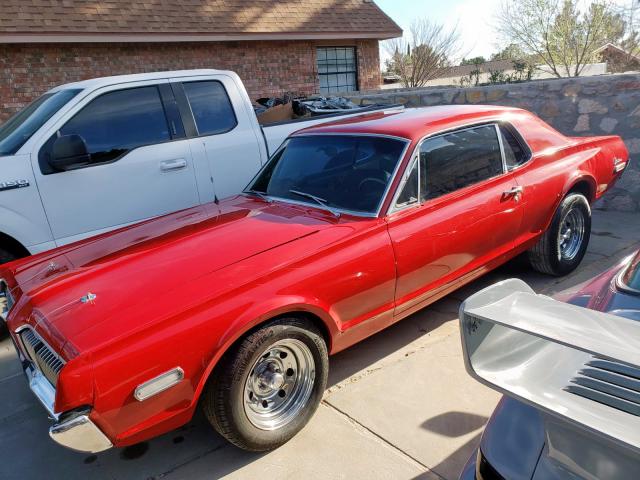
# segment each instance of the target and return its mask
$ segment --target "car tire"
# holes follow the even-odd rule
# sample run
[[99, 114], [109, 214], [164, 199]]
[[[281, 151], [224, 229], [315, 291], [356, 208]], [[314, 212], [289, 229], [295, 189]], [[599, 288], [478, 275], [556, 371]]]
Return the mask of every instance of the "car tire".
[[7, 263], [14, 260], [18, 258], [18, 257], [9, 251], [0, 247], [0, 265]]
[[[11, 261], [17, 259], [15, 255], [4, 249], [0, 247], [0, 265]], [[0, 340], [8, 336], [8, 330], [5, 321], [0, 317]], [[7, 301], [4, 298], [0, 298], [0, 303]], [[0, 311], [1, 311], [4, 305], [0, 305]]]
[[563, 200], [557, 209], [550, 226], [533, 248], [528, 251], [528, 256], [531, 266], [539, 272], [555, 276], [563, 276], [576, 269], [585, 255], [591, 235], [591, 209], [588, 201], [585, 196], [579, 193], [570, 193]]
[[203, 393], [202, 404], [205, 415], [216, 430], [231, 443], [247, 451], [265, 451], [275, 449], [288, 441], [304, 427], [317, 409], [326, 387], [328, 371], [328, 355], [326, 343], [321, 333], [311, 321], [299, 318], [282, 318], [269, 323], [248, 335], [225, 354], [215, 369]]

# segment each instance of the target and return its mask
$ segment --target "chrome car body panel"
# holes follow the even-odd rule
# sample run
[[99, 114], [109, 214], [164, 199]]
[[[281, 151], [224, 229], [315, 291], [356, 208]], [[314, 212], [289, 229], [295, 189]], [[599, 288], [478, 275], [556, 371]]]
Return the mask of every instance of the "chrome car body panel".
[[[472, 376], [505, 394], [485, 429], [479, 450], [500, 476], [511, 479], [552, 480], [570, 478], [622, 480], [635, 477], [640, 468], [638, 425], [640, 418], [634, 410], [639, 393], [635, 380], [639, 376], [638, 361], [639, 323], [635, 320], [559, 302], [535, 294], [523, 281], [509, 280], [488, 288], [469, 298], [461, 308], [461, 332], [467, 368]], [[469, 480], [477, 477], [474, 466], [478, 463], [474, 453], [459, 478]], [[584, 396], [571, 391], [576, 379], [587, 382]], [[616, 298], [626, 293], [615, 291], [606, 306], [617, 305]], [[597, 395], [609, 395], [606, 402], [598, 401]], [[640, 308], [640, 300], [636, 297], [636, 313]], [[618, 408], [624, 401], [630, 409]]]

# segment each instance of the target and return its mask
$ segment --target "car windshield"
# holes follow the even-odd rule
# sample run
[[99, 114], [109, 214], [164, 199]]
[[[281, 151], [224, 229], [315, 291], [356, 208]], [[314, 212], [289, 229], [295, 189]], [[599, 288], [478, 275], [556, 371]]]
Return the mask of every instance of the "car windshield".
[[640, 252], [638, 252], [625, 270], [621, 278], [622, 285], [639, 294], [640, 294]]
[[275, 155], [250, 186], [249, 190], [265, 195], [307, 203], [312, 203], [331, 209], [371, 214], [376, 213], [399, 162], [407, 142], [399, 139], [361, 135], [311, 135], [291, 138]]
[[67, 89], [43, 95], [8, 120], [0, 126], [0, 155], [12, 155], [16, 153], [24, 143], [28, 141], [35, 132], [70, 100], [82, 90], [78, 89]]

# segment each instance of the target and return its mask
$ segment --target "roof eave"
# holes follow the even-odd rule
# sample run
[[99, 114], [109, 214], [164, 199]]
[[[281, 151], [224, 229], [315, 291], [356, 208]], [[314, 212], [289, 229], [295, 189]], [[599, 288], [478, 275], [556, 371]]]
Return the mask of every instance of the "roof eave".
[[42, 33], [8, 32], [0, 33], [0, 44], [49, 43], [119, 43], [123, 42], [140, 43], [169, 42], [218, 42], [274, 40], [334, 40], [357, 39], [370, 39], [385, 40], [402, 36], [402, 29], [392, 31], [356, 32], [287, 32], [269, 33], [265, 32], [247, 33], [224, 33], [220, 34], [198, 33], [122, 33], [80, 32], [74, 33], [62, 32]]

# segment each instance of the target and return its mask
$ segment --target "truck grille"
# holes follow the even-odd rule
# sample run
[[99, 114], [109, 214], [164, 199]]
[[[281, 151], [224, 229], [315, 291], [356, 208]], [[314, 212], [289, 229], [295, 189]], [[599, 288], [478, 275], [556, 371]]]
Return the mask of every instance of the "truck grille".
[[634, 368], [627, 365], [599, 358], [595, 358], [586, 364], [571, 381], [571, 385], [565, 387], [566, 391], [636, 416], [640, 416], [640, 369]]
[[58, 376], [65, 363], [32, 329], [28, 328], [20, 333], [20, 337], [26, 354], [52, 385], [55, 387], [57, 382]]

